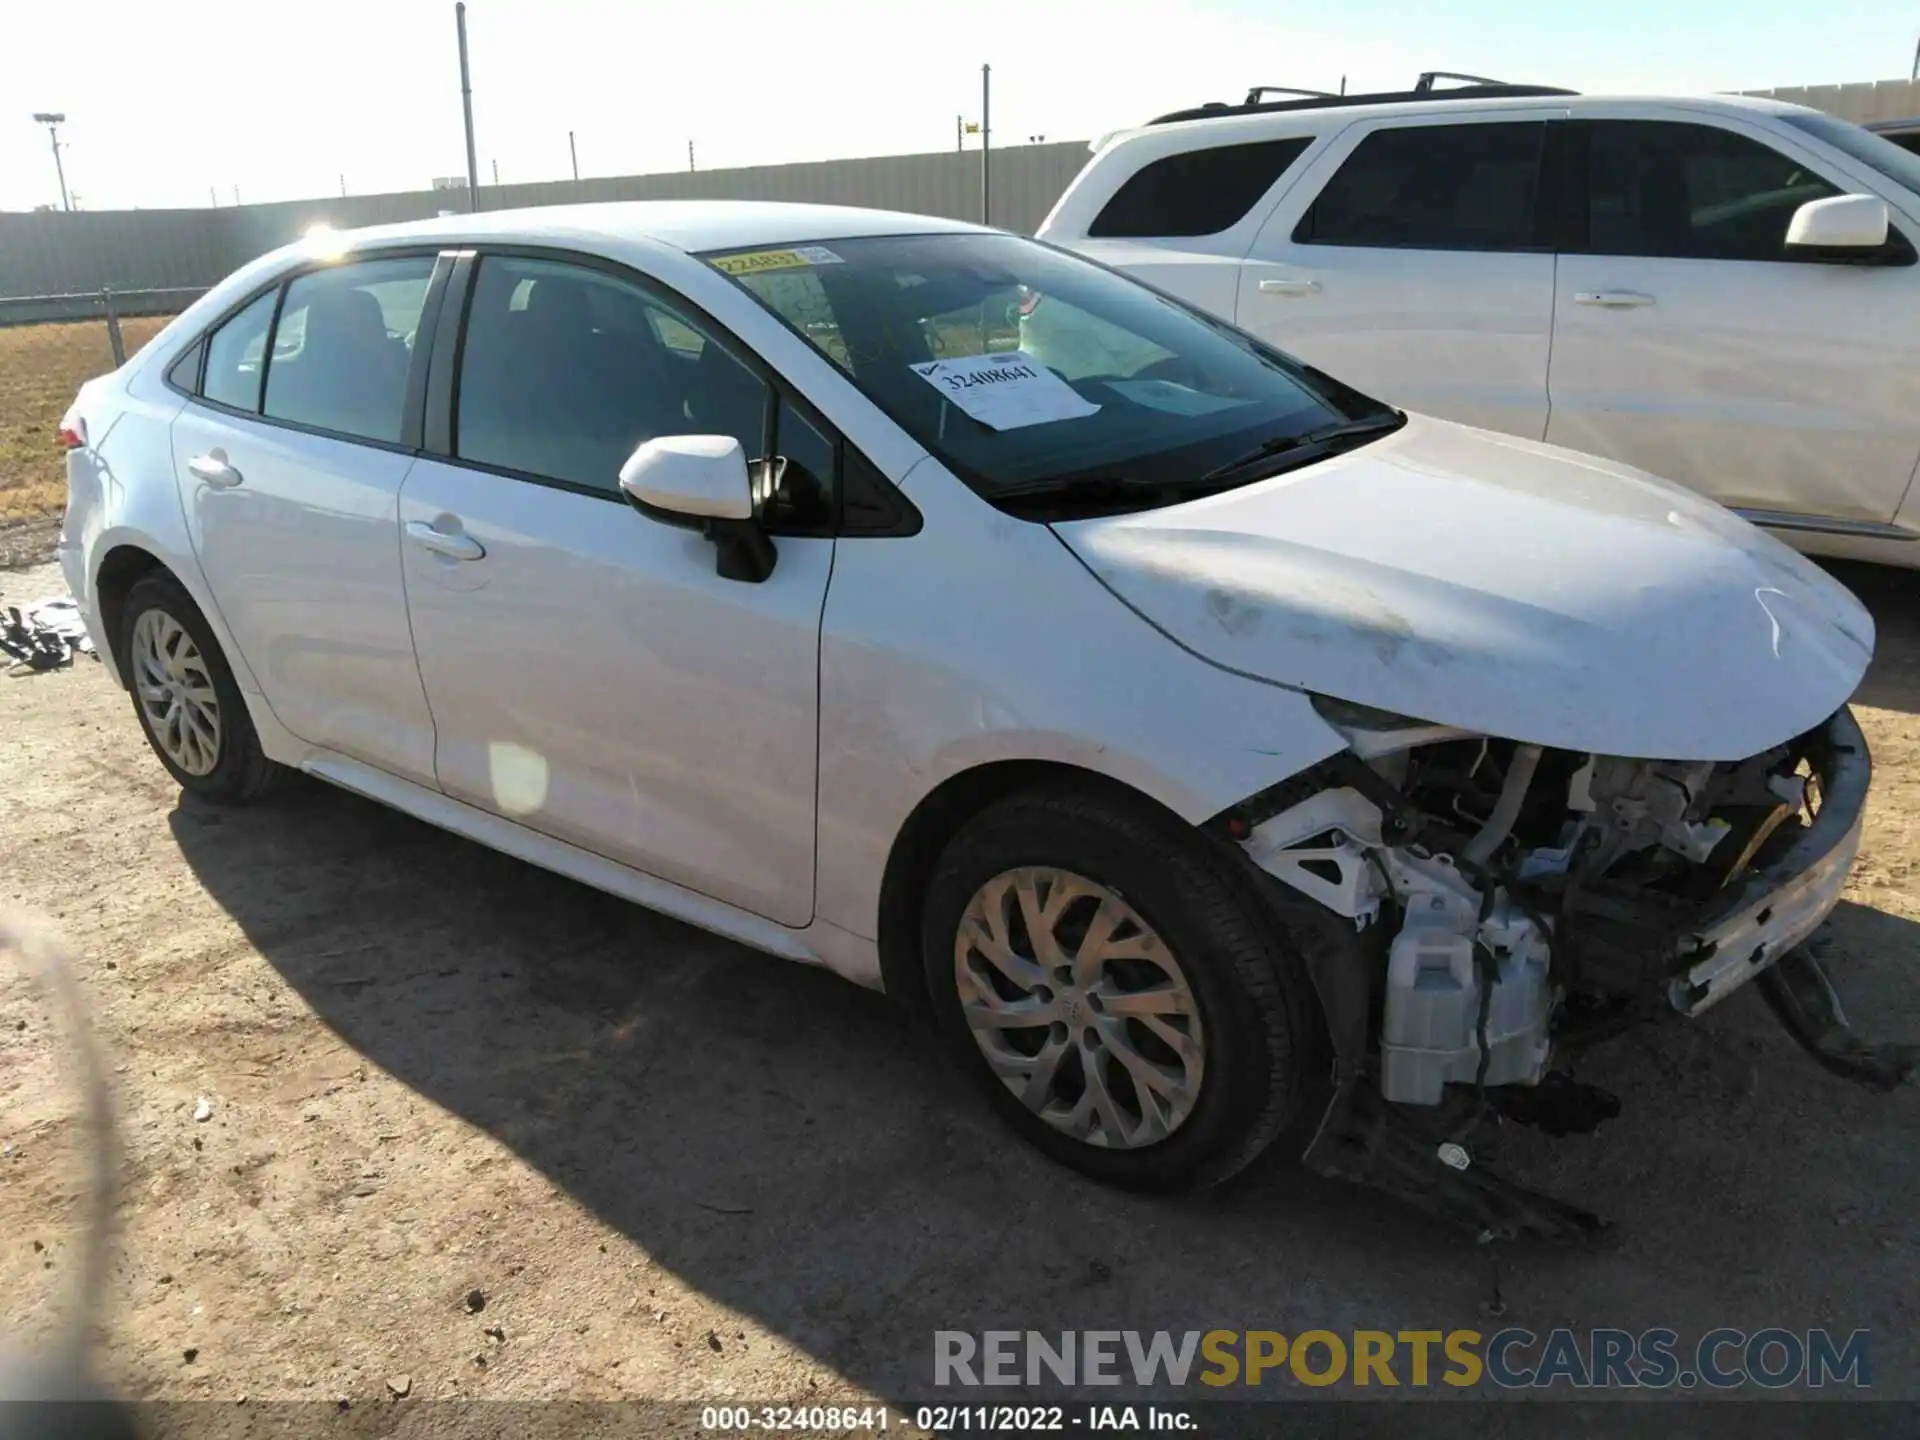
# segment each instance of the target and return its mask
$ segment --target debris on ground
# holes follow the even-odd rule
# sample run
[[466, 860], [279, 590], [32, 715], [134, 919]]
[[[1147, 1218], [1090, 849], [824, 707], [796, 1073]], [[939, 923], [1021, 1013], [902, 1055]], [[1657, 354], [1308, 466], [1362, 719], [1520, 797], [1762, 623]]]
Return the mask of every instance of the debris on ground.
[[15, 662], [6, 670], [9, 675], [22, 675], [56, 669], [71, 663], [76, 653], [96, 654], [77, 602], [65, 597], [48, 597], [23, 608], [16, 606], [0, 607], [0, 650]]
[[469, 1291], [465, 1297], [463, 1304], [466, 1314], [476, 1314], [483, 1310], [486, 1304], [486, 1296], [482, 1290], [476, 1288]]
[[402, 1374], [389, 1377], [386, 1381], [386, 1388], [395, 1399], [404, 1398], [410, 1393], [412, 1381], [409, 1375]]
[[202, 1096], [197, 1099], [192, 1118], [197, 1123], [203, 1123], [209, 1120], [213, 1113], [212, 1103], [208, 1097]]

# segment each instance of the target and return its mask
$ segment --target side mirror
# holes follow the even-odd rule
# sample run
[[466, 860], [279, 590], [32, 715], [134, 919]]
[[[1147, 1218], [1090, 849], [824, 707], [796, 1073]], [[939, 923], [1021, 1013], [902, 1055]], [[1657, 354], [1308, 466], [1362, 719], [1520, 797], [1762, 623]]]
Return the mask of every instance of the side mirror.
[[1890, 213], [1886, 202], [1876, 196], [1855, 194], [1808, 202], [1794, 211], [1785, 237], [1789, 250], [1820, 259], [1829, 251], [1835, 260], [1861, 260], [1886, 246], [1890, 229]]
[[619, 474], [620, 488], [631, 506], [651, 520], [703, 533], [717, 548], [716, 573], [725, 578], [757, 584], [773, 572], [778, 553], [758, 520], [753, 486], [740, 442], [731, 436], [681, 435], [656, 437], [643, 443], [624, 463]]

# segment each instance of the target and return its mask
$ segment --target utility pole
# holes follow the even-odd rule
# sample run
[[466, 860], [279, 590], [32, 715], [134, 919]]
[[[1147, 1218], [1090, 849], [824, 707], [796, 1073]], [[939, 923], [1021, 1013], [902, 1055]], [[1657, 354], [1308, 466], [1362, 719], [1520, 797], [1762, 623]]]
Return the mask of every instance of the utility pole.
[[232, 186], [235, 207], [241, 205], [240, 190], [237, 183]]
[[964, 150], [964, 120], [962, 115], [956, 114], [956, 152], [961, 154]]
[[344, 199], [347, 195], [347, 190], [344, 172], [340, 172], [339, 180], [340, 194]]
[[469, 211], [477, 211], [479, 207], [477, 165], [472, 108], [466, 24], [466, 8], [464, 0], [457, 0], [455, 7], [463, 109], [469, 190]]
[[982, 78], [982, 119], [980, 123], [981, 147], [981, 224], [990, 224], [990, 66], [984, 63], [981, 68]]
[[1909, 80], [1920, 81], [1920, 40], [1917, 39], [1913, 64]]
[[494, 158], [491, 162], [492, 183], [497, 188], [500, 184], [497, 158]]
[[580, 179], [575, 140], [575, 131], [569, 130], [569, 146], [573, 180], [577, 183]]
[[66, 121], [65, 113], [41, 112], [32, 116], [36, 122], [45, 125], [48, 130], [61, 194], [63, 210], [71, 212], [73, 207], [64, 177], [64, 169], [60, 154], [62, 147], [58, 138], [57, 127]]
[[218, 208], [217, 193], [215, 187], [210, 185], [209, 189], [210, 203], [210, 208]]
[[688, 142], [688, 150], [689, 172], [695, 172], [696, 170], [694, 141], [690, 138]]

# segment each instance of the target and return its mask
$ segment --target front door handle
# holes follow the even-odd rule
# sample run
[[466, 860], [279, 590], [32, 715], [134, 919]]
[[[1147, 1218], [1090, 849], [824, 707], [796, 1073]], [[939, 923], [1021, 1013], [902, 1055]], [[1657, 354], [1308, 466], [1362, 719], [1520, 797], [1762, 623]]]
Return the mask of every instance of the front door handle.
[[188, 466], [190, 473], [211, 488], [218, 489], [232, 488], [242, 483], [243, 475], [229, 463], [223, 450], [216, 448], [206, 454], [190, 458]]
[[1655, 297], [1644, 293], [1622, 290], [1578, 291], [1574, 297], [1577, 304], [1607, 308], [1636, 308], [1650, 306], [1656, 303]]
[[486, 553], [484, 546], [477, 540], [465, 534], [443, 532], [426, 521], [407, 522], [405, 529], [409, 540], [421, 549], [458, 561], [472, 561], [482, 559]]
[[1301, 297], [1321, 293], [1323, 287], [1320, 281], [1309, 279], [1265, 279], [1258, 282], [1259, 293], [1287, 297]]

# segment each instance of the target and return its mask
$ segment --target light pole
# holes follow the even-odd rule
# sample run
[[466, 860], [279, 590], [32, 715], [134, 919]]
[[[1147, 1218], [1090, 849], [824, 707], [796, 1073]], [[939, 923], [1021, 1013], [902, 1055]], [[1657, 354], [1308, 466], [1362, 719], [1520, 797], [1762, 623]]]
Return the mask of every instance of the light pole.
[[462, 96], [469, 189], [469, 211], [477, 211], [479, 207], [478, 179], [471, 98], [466, 23], [466, 7], [463, 0], [455, 5]]
[[981, 188], [981, 224], [990, 225], [990, 65], [984, 63], [981, 68], [982, 85], [981, 156], [980, 176]]
[[40, 112], [33, 115], [34, 121], [47, 127], [53, 152], [62, 200], [63, 210], [70, 212], [73, 208], [64, 177], [64, 169], [60, 154], [61, 148], [56, 128], [67, 120], [64, 113]]
[[577, 149], [575, 143], [575, 131], [569, 130], [569, 146], [573, 179], [577, 184], [579, 180], [579, 174], [577, 156]]

